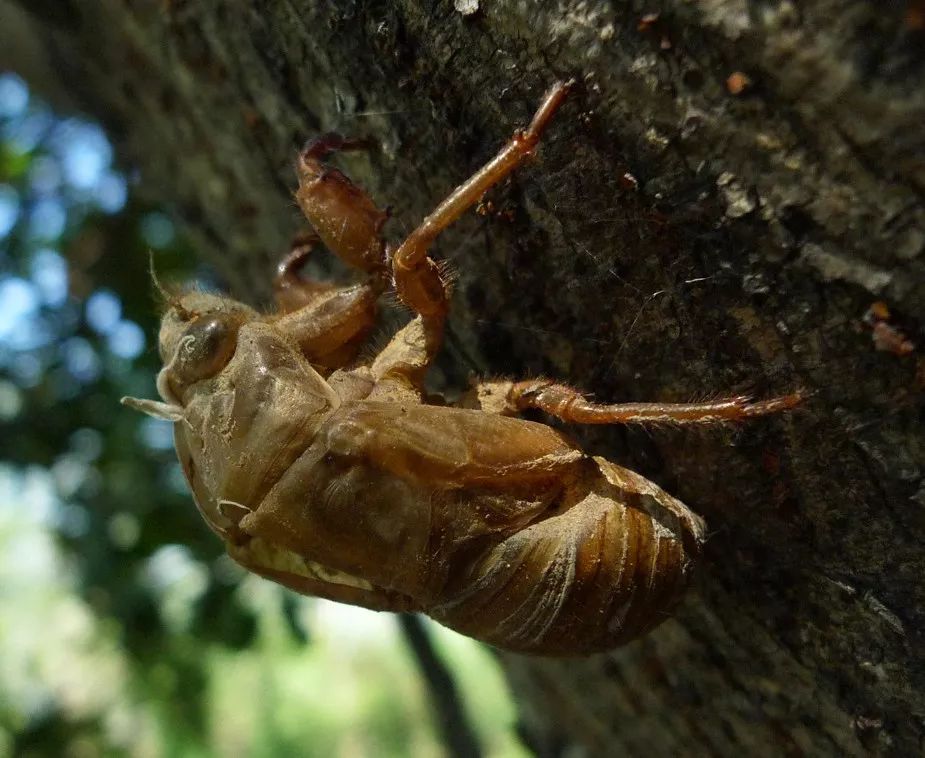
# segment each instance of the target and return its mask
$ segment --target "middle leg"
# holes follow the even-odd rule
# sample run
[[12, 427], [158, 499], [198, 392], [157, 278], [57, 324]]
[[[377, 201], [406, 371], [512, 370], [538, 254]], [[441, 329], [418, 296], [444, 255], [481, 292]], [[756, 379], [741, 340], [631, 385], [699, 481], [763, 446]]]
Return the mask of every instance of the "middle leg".
[[527, 159], [538, 145], [541, 135], [573, 85], [572, 81], [555, 83], [547, 93], [527, 129], [518, 131], [497, 155], [451, 193], [406, 239], [392, 254], [392, 275], [397, 293], [401, 301], [419, 315], [426, 337], [427, 363], [431, 361], [442, 340], [443, 327], [449, 306], [449, 287], [440, 265], [428, 256], [429, 250], [439, 233], [453, 223], [468, 209], [477, 203], [486, 191], [509, 175]]

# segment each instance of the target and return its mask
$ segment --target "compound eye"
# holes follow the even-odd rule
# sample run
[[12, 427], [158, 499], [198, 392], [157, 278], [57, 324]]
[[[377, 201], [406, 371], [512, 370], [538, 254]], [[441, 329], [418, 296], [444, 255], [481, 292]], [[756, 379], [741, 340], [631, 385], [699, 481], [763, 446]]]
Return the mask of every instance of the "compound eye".
[[236, 349], [237, 323], [227, 317], [206, 314], [196, 318], [187, 329], [180, 341], [172, 372], [181, 383], [188, 384], [209, 378], [217, 374], [228, 364]]

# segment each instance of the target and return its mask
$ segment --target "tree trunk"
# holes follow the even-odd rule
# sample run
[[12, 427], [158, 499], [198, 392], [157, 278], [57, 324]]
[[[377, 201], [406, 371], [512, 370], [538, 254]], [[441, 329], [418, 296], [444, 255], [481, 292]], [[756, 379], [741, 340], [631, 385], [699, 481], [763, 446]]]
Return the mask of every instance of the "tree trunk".
[[865, 0], [703, 0], [518, 2], [514, 0], [226, 3], [215, 0], [0, 0], [0, 49], [43, 90], [104, 121], [126, 162], [139, 168], [144, 191], [177, 209], [203, 253], [242, 299], [265, 300], [272, 266], [302, 223], [292, 200], [294, 155], [306, 138], [326, 130], [373, 137], [377, 149], [345, 158], [343, 166], [394, 214], [387, 231], [396, 240], [523, 124], [552, 80], [575, 76], [582, 84], [552, 125], [536, 159], [440, 240], [438, 250], [459, 272], [443, 375], [456, 382], [468, 373], [554, 376], [608, 399], [683, 401], [747, 390], [761, 396], [803, 388], [815, 393], [797, 413], [714, 430], [613, 428], [571, 429], [589, 450], [638, 469], [705, 516], [712, 533], [695, 587], [676, 616], [644, 639], [607, 655], [562, 662], [502, 655], [520, 707], [524, 737], [542, 755], [587, 754], [920, 754], [925, 748], [925, 442], [921, 316], [925, 309], [925, 8], [920, 0], [872, 3]]

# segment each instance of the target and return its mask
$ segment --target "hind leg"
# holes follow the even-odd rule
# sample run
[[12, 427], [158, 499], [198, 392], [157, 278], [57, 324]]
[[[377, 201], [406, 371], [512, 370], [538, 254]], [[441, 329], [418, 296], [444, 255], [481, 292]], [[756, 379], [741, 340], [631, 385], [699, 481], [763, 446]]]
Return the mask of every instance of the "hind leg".
[[799, 392], [767, 400], [753, 401], [747, 396], [737, 396], [708, 402], [687, 404], [653, 403], [599, 404], [590, 401], [576, 390], [567, 386], [546, 380], [531, 380], [511, 384], [507, 394], [507, 402], [518, 410], [536, 408], [571, 423], [592, 424], [637, 423], [671, 423], [680, 424], [737, 421], [790, 409], [799, 404], [803, 398]]
[[569, 423], [590, 424], [638, 423], [643, 424], [672, 423], [676, 424], [711, 423], [743, 420], [795, 408], [804, 399], [801, 392], [754, 402], [746, 395], [706, 402], [685, 404], [652, 403], [597, 404], [592, 402], [573, 388], [547, 380], [529, 380], [520, 382], [492, 381], [480, 383], [475, 390], [479, 404], [488, 410], [510, 416], [533, 407]]

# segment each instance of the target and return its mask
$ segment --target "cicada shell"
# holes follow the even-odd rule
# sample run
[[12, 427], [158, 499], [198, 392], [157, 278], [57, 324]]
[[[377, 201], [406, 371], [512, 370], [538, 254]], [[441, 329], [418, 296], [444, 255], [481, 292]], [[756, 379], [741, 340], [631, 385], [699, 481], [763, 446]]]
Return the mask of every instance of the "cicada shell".
[[[164, 402], [134, 401], [142, 409], [174, 420], [176, 450], [200, 513], [240, 565], [299, 592], [380, 610], [423, 612], [452, 629], [511, 651], [566, 655], [605, 650], [641, 634], [666, 618], [682, 593], [703, 541], [703, 524], [684, 505], [641, 476], [601, 458], [588, 457], [550, 426], [476, 409], [433, 406], [400, 399], [370, 399], [375, 378], [356, 368], [346, 398], [336, 391], [343, 374], [327, 382], [272, 320], [228, 299], [194, 293], [186, 296], [164, 318], [160, 345], [168, 360], [157, 381]], [[414, 337], [415, 323], [400, 335]], [[358, 384], [369, 394], [357, 398]]]
[[[515, 417], [524, 408], [537, 408], [564, 420], [585, 423], [703, 422], [748, 417], [792, 407], [798, 395], [753, 404], [742, 398], [690, 405], [643, 404], [595, 405], [568, 387], [547, 381], [481, 383], [456, 407], [433, 403], [422, 382], [438, 348], [449, 304], [443, 272], [426, 254], [433, 237], [536, 150], [539, 136], [571, 87], [567, 82], [551, 89], [528, 128], [518, 132], [496, 157], [458, 188], [396, 249], [377, 237], [385, 217], [349, 178], [321, 162], [331, 152], [360, 145], [331, 134], [309, 144], [300, 157], [298, 202], [320, 236], [303, 238], [281, 266], [276, 283], [280, 311], [267, 316], [229, 298], [197, 293], [169, 297], [158, 344], [165, 364], [156, 381], [162, 401], [126, 399], [136, 409], [173, 421], [177, 454], [199, 510], [237, 563], [298, 592], [378, 610], [424, 613], [452, 629], [507, 650], [544, 655], [579, 655], [606, 650], [646, 632], [668, 617], [681, 596], [701, 552], [705, 525], [686, 506], [640, 475], [600, 457], [589, 457], [553, 427]], [[371, 329], [378, 295], [391, 285], [416, 316], [369, 364], [356, 360], [357, 350]], [[301, 280], [296, 270], [318, 241], [366, 274], [366, 283], [344, 288]]]

